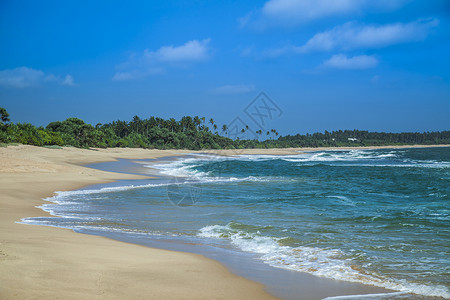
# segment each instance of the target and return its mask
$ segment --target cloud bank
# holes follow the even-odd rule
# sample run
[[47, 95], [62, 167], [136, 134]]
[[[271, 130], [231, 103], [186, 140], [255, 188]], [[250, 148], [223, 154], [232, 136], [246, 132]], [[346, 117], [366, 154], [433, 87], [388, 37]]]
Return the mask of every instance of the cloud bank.
[[330, 30], [318, 33], [311, 38], [302, 46], [297, 46], [289, 45], [284, 47], [269, 49], [263, 52], [263, 56], [271, 58], [289, 54], [301, 54], [314, 52], [339, 51], [349, 51], [357, 49], [377, 49], [399, 44], [424, 41], [439, 24], [439, 20], [432, 18], [427, 19], [421, 19], [407, 23], [394, 23], [381, 25], [377, 24], [367, 25], [354, 22], [349, 22], [335, 27]]
[[371, 49], [374, 48], [380, 48], [402, 43], [423, 41], [430, 33], [432, 29], [438, 26], [439, 22], [437, 19], [421, 19], [408, 23], [397, 23], [382, 25], [364, 25], [353, 22], [349, 22], [325, 32], [317, 33], [302, 46], [295, 49], [298, 52], [325, 51], [329, 51], [337, 49], [344, 50], [349, 50], [359, 48]]
[[69, 74], [63, 79], [59, 77], [52, 74], [46, 74], [42, 71], [26, 67], [17, 67], [19, 68], [0, 70], [0, 86], [11, 88], [23, 88], [34, 87], [39, 86], [47, 82], [51, 82], [66, 86], [75, 86], [74, 78]]
[[378, 60], [373, 56], [363, 55], [351, 57], [347, 57], [346, 55], [342, 54], [336, 54], [322, 64], [322, 67], [329, 68], [341, 69], [356, 70], [360, 70], [372, 68], [378, 65]]
[[157, 51], [152, 51], [146, 49], [141, 53], [135, 53], [130, 56], [127, 61], [117, 66], [120, 71], [116, 72], [113, 79], [117, 81], [134, 79], [156, 74], [164, 73], [167, 67], [184, 67], [196, 63], [208, 60], [212, 56], [212, 51], [209, 45], [211, 39], [205, 39], [203, 40], [191, 40], [182, 45], [178, 46], [169, 45], [160, 47]]
[[301, 0], [268, 0], [259, 11], [248, 14], [246, 17], [240, 19], [241, 26], [252, 26], [258, 28], [263, 28], [275, 26], [297, 26], [315, 20], [336, 16], [342, 16], [354, 14], [359, 14], [364, 12], [381, 11], [392, 11], [404, 5], [409, 0]]

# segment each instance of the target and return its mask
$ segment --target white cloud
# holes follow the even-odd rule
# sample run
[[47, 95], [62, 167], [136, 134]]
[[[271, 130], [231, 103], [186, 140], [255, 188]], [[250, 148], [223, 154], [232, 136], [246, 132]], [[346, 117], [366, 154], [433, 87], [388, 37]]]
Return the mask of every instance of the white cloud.
[[365, 1], [361, 0], [354, 1], [348, 0], [306, 0], [302, 1], [290, 0], [270, 0], [264, 4], [262, 11], [263, 15], [275, 19], [280, 19], [289, 20], [292, 22], [299, 22], [328, 16], [338, 14], [354, 11], [360, 8]]
[[13, 69], [8, 69], [0, 71], [0, 85], [7, 87], [22, 88], [36, 86], [45, 78], [45, 74], [41, 71], [25, 67], [20, 67]]
[[273, 58], [288, 54], [297, 54], [321, 51], [329, 51], [336, 50], [347, 51], [355, 49], [375, 49], [403, 43], [424, 41], [434, 28], [439, 25], [439, 20], [435, 19], [421, 19], [408, 23], [396, 23], [381, 25], [365, 25], [354, 22], [350, 22], [337, 26], [330, 30], [316, 34], [302, 46], [287, 45], [283, 47], [269, 49], [263, 52], [262, 56], [268, 58]]
[[114, 76], [113, 75], [113, 80], [116, 81], [128, 80], [132, 79], [137, 76], [131, 74], [130, 72], [116, 72]]
[[140, 65], [133, 65], [129, 63], [126, 63], [127, 67], [124, 68], [125, 71], [120, 71], [115, 73], [112, 79], [114, 81], [122, 81], [131, 80], [144, 77], [151, 75], [160, 74], [164, 73], [166, 71], [161, 67], [156, 67], [148, 66], [144, 64]]
[[214, 94], [240, 94], [247, 93], [251, 92], [255, 90], [255, 87], [252, 85], [225, 85], [220, 87], [219, 87], [212, 90], [210, 91]]
[[327, 68], [346, 69], [360, 70], [372, 68], [378, 65], [378, 60], [373, 56], [363, 55], [351, 57], [347, 57], [346, 55], [340, 54], [336, 54], [322, 64], [322, 66]]
[[301, 47], [296, 47], [294, 50], [301, 53], [315, 51], [328, 51], [336, 49], [349, 50], [359, 48], [380, 48], [396, 44], [423, 41], [427, 37], [432, 29], [439, 25], [438, 19], [421, 19], [416, 21], [408, 23], [397, 23], [382, 25], [362, 25], [354, 22], [350, 22], [327, 31], [316, 34]]
[[196, 40], [188, 41], [184, 45], [178, 46], [164, 46], [155, 52], [145, 52], [149, 59], [153, 59], [153, 57], [160, 61], [165, 62], [190, 62], [201, 61], [205, 60], [209, 58], [210, 52], [208, 45], [211, 39], [207, 39], [200, 41]]
[[113, 79], [118, 81], [125, 80], [129, 80], [148, 76], [150, 75], [164, 73], [167, 66], [179, 67], [208, 60], [210, 58], [212, 50], [209, 46], [210, 39], [205, 39], [200, 41], [196, 40], [189, 41], [180, 46], [174, 46], [172, 45], [160, 47], [157, 51], [150, 51], [149, 49], [145, 49], [141, 54], [133, 53], [126, 62], [117, 66], [120, 71], [116, 72]]
[[69, 86], [75, 86], [74, 80], [73, 76], [72, 76], [68, 74], [61, 83], [62, 85]]
[[246, 26], [253, 21], [254, 14], [255, 13], [251, 12], [249, 13], [243, 17], [237, 19], [240, 28], [242, 28]]
[[400, 7], [409, 0], [269, 0], [264, 5], [257, 13], [251, 13], [239, 20], [241, 26], [245, 26], [249, 24], [261, 28], [272, 26], [293, 26], [305, 23], [314, 20], [328, 17], [355, 14], [359, 14], [363, 12], [380, 11], [391, 11]]
[[45, 82], [54, 82], [62, 85], [71, 86], [75, 85], [73, 77], [70, 75], [68, 75], [63, 79], [52, 74], [46, 74], [42, 71], [26, 67], [17, 67], [19, 68], [2, 70], [0, 72], [0, 86], [8, 87], [13, 88], [24, 88], [38, 86]]

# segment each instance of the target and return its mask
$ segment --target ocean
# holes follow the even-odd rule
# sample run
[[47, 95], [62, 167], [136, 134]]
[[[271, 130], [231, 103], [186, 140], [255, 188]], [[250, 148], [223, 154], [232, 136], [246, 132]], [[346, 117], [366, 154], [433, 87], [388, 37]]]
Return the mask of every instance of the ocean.
[[[141, 181], [120, 181], [114, 184], [89, 187], [81, 190], [58, 192], [40, 207], [56, 217], [24, 218], [23, 223], [71, 228], [75, 231], [108, 236], [119, 234], [137, 242], [147, 240], [170, 240], [182, 243], [193, 243], [227, 251], [227, 255], [251, 254], [251, 259], [272, 267], [310, 274], [320, 277], [371, 285], [401, 292], [399, 297], [409, 294], [450, 298], [450, 147], [435, 148], [415, 148], [300, 152], [294, 155], [238, 155], [230, 157], [209, 153], [193, 154], [157, 160], [140, 160], [132, 165], [142, 173], [152, 174], [158, 178]], [[92, 166], [102, 168], [102, 164]]]

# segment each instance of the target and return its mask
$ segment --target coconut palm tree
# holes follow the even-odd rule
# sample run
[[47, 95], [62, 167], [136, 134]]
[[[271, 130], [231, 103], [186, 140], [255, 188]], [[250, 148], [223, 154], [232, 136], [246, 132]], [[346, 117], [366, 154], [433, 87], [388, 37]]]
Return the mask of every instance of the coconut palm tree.
[[228, 127], [225, 123], [222, 127], [222, 131], [225, 132], [226, 136], [228, 133]]
[[5, 123], [10, 122], [9, 114], [6, 110], [5, 108], [1, 107], [0, 108], [0, 126], [3, 126], [4, 124]]

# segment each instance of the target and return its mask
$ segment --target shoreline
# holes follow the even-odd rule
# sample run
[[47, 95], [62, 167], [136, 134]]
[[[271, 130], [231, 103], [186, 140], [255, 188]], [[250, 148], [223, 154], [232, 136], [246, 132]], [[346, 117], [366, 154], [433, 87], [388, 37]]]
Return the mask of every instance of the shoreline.
[[212, 150], [196, 151], [199, 152], [210, 152], [227, 156], [252, 154], [255, 155], [261, 154], [262, 155], [283, 155], [298, 154], [299, 152], [306, 151], [308, 152], [313, 151], [335, 151], [358, 150], [366, 150], [389, 149], [400, 149], [423, 148], [429, 148], [450, 147], [450, 144], [444, 144], [442, 145], [410, 145], [388, 146], [366, 146], [344, 147], [312, 147], [290, 148], [278, 148], [256, 149], [234, 149], [216, 150]]
[[[152, 177], [102, 171], [85, 167], [85, 165], [101, 162], [114, 161], [119, 158], [132, 159], [149, 159], [183, 155], [189, 153], [215, 153], [219, 155], [254, 154], [282, 155], [296, 154], [300, 151], [313, 151], [365, 149], [420, 148], [424, 145], [413, 146], [322, 148], [259, 149], [233, 150], [206, 150], [202, 151], [126, 149], [120, 148], [88, 150], [73, 148], [51, 149], [28, 146], [13, 146], [6, 148], [0, 148], [0, 191], [2, 192], [0, 216], [0, 227], [2, 233], [0, 237], [0, 278], [5, 284], [0, 290], [0, 298], [27, 298], [37, 296], [47, 298], [63, 296], [69, 298], [123, 298], [137, 298], [147, 296], [173, 298], [272, 298], [265, 290], [263, 285], [233, 274], [220, 263], [201, 255], [153, 248], [122, 242], [99, 236], [80, 234], [67, 229], [44, 226], [28, 226], [14, 222], [26, 217], [49, 215], [35, 206], [46, 202], [41, 199], [50, 196], [57, 190], [73, 190], [92, 185], [124, 180], [147, 179]], [[154, 278], [165, 277], [160, 282], [153, 283]], [[450, 145], [436, 145], [442, 147], [449, 147]]]
[[112, 161], [116, 158], [155, 158], [173, 154], [177, 151], [152, 151], [140, 149], [117, 149], [95, 151], [71, 148], [57, 149], [49, 149], [30, 146], [14, 146], [0, 149], [0, 191], [2, 195], [0, 199], [0, 279], [3, 283], [0, 287], [0, 299], [49, 298], [82, 299], [129, 299], [146, 298], [187, 299], [191, 298], [204, 299], [250, 299], [254, 298], [267, 299], [276, 299], [265, 291], [263, 285], [233, 274], [228, 269], [218, 262], [200, 255], [152, 248], [118, 241], [103, 237], [76, 233], [72, 230], [45, 226], [33, 226], [15, 223], [25, 217], [49, 215], [37, 207], [46, 202], [41, 199], [53, 195], [54, 191], [78, 189], [89, 185], [111, 182], [121, 179], [143, 179], [149, 177], [99, 171], [78, 165], [103, 161]]
[[[206, 248], [217, 248], [217, 245], [210, 246], [208, 241], [202, 241], [189, 235], [180, 237], [164, 236], [159, 235], [153, 236], [149, 234], [148, 238], [142, 238], [138, 236], [128, 236], [124, 233], [106, 232], [102, 230], [96, 233], [95, 229], [89, 233], [111, 237], [115, 239], [158, 248], [201, 254], [219, 261], [236, 274], [264, 284], [266, 289], [282, 299], [321, 299], [337, 297], [344, 297], [344, 295], [356, 295], [355, 291], [361, 295], [371, 294], [404, 295], [408, 294], [411, 299], [441, 299], [430, 296], [417, 296], [403, 292], [396, 292], [380, 285], [372, 285], [367, 283], [337, 280], [326, 277], [318, 277], [305, 272], [294, 271], [283, 268], [272, 266], [262, 261], [259, 255], [236, 249], [232, 251], [224, 251], [220, 245], [216, 250]], [[127, 167], [134, 174], [147, 173], [147, 168], [153, 164], [170, 163], [174, 160], [192, 159], [196, 157], [196, 153], [162, 158], [155, 161], [135, 161], [121, 162], [122, 167]], [[115, 185], [98, 186], [93, 189], [107, 188], [116, 186], [125, 188], [130, 185], [136, 187], [140, 186], [128, 181], [121, 184], [119, 180]], [[106, 164], [90, 165], [90, 167], [111, 170], [113, 164], [105, 163]], [[168, 175], [163, 175], [151, 172], [157, 177], [160, 183], [165, 183]], [[138, 172], [139, 168], [129, 168], [131, 163], [146, 166], [141, 168], [144, 172]], [[248, 270], [252, 268], [268, 275], [261, 275]], [[214, 156], [210, 153], [201, 153], [203, 155]], [[326, 295], [331, 291], [336, 294]], [[145, 186], [148, 182], [141, 182]], [[231, 259], [225, 256], [233, 256]], [[300, 154], [296, 152], [292, 154]]]

